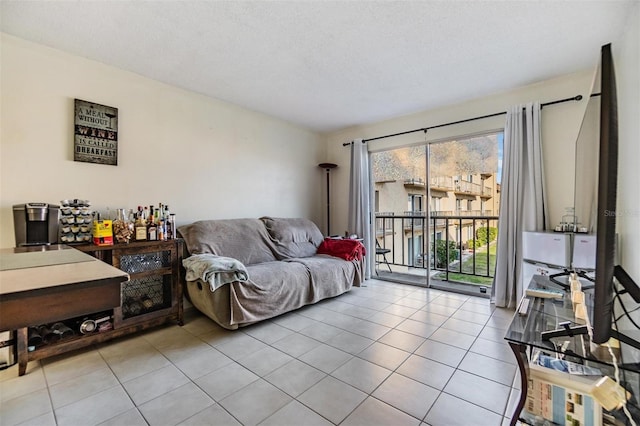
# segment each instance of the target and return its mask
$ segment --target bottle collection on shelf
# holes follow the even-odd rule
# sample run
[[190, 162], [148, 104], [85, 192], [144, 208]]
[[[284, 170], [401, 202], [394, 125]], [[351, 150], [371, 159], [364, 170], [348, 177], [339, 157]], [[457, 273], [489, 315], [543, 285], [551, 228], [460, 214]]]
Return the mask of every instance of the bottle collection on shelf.
[[30, 327], [28, 329], [28, 338], [27, 343], [29, 352], [33, 351], [42, 346], [51, 344], [66, 340], [76, 336], [88, 335], [108, 331], [113, 329], [112, 312], [106, 311], [96, 313], [89, 315], [77, 317], [62, 321]]
[[[158, 207], [150, 206], [138, 206], [137, 211], [129, 209], [128, 213], [123, 209], [116, 209], [116, 219], [112, 220], [108, 217], [103, 220], [98, 212], [94, 218], [93, 231], [93, 242], [97, 245], [113, 245], [115, 236], [115, 242], [120, 243], [128, 243], [131, 241], [164, 241], [176, 238], [176, 219], [174, 213], [170, 213], [168, 205], [163, 205], [161, 202]], [[108, 209], [107, 216], [111, 216]]]

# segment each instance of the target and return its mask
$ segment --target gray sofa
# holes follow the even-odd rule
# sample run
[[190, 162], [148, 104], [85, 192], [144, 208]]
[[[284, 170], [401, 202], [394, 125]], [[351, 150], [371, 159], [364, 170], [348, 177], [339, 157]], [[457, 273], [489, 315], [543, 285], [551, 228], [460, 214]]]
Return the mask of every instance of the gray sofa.
[[316, 224], [306, 219], [298, 218], [278, 218], [264, 217], [260, 219], [205, 220], [179, 227], [178, 232], [185, 242], [185, 258], [194, 255], [208, 253], [235, 259], [245, 266], [249, 278], [246, 282], [236, 281], [214, 288], [199, 279], [185, 283], [187, 295], [194, 307], [227, 329], [234, 329], [273, 317], [348, 291], [353, 286], [360, 286], [362, 279], [362, 261], [348, 261], [335, 257], [315, 253], [324, 239]]

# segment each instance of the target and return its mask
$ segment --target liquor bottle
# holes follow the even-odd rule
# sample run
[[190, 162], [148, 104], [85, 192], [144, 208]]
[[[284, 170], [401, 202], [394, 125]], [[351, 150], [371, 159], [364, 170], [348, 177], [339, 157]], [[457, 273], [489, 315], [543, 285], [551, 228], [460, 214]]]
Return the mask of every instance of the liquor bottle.
[[147, 295], [143, 295], [140, 300], [140, 304], [142, 305], [143, 309], [148, 311], [149, 310], [153, 308], [154, 304], [153, 300]]
[[142, 306], [138, 300], [136, 299], [128, 299], [123, 306], [123, 312], [125, 312], [130, 316], [134, 316], [139, 315], [142, 311]]
[[176, 218], [174, 213], [171, 213], [170, 216], [169, 221], [171, 225], [170, 226], [171, 230], [170, 228], [169, 238], [172, 239], [176, 239], [177, 237], [177, 227]]
[[36, 347], [42, 345], [44, 342], [44, 340], [40, 333], [38, 329], [34, 327], [29, 327], [28, 330], [28, 346], [31, 346]]
[[147, 226], [143, 218], [143, 213], [139, 213], [135, 223], [135, 239], [138, 241], [143, 241], [147, 239]]
[[134, 209], [129, 209], [128, 216], [128, 224], [130, 231], [131, 237], [134, 241], [135, 239], [135, 226], [136, 216], [133, 210]]
[[173, 218], [174, 215], [168, 215], [166, 221], [165, 220], [166, 232], [167, 240], [174, 239], [173, 234], [173, 229], [174, 225]]
[[147, 226], [147, 240], [151, 241], [155, 241], [158, 239], [157, 236], [157, 227], [155, 223], [154, 218], [152, 215], [149, 222]]
[[160, 219], [157, 226], [157, 236], [159, 241], [166, 241], [166, 230], [164, 220]]
[[74, 335], [75, 334], [73, 330], [65, 324], [62, 322], [57, 322], [53, 324], [52, 324], [50, 330], [57, 335], [58, 335], [58, 339], [61, 339], [70, 337]]
[[56, 333], [51, 329], [49, 325], [42, 325], [38, 327], [38, 333], [40, 334], [43, 339], [45, 343], [52, 343], [57, 342], [60, 338], [60, 334]]

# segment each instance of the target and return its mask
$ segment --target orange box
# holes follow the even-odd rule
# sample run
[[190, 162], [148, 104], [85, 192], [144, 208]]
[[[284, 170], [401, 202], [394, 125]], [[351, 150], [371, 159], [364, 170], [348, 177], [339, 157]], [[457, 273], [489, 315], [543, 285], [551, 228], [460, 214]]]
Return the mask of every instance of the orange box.
[[92, 231], [93, 237], [93, 243], [100, 246], [113, 245], [113, 237], [112, 220], [95, 220], [93, 223], [93, 227]]

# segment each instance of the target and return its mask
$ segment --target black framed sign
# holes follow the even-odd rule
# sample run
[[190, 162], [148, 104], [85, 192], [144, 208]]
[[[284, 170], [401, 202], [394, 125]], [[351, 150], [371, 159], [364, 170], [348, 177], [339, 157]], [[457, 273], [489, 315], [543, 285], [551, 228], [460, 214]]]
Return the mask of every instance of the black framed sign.
[[117, 165], [118, 155], [118, 108], [107, 106], [78, 99], [75, 99], [74, 136], [74, 161], [86, 162], [111, 165]]

